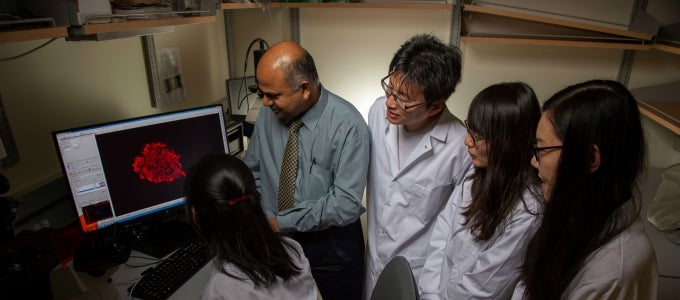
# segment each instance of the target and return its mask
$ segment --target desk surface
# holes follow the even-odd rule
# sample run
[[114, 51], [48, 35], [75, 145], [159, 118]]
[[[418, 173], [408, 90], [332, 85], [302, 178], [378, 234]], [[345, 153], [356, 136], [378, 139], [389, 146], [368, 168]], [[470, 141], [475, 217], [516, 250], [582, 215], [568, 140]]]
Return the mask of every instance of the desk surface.
[[[141, 277], [141, 273], [151, 267], [155, 266], [160, 260], [134, 250], [127, 263], [107, 270], [102, 276], [94, 277], [86, 273], [75, 271], [73, 262], [57, 267], [50, 272], [50, 278], [53, 300], [106, 300], [133, 299], [128, 291]], [[168, 299], [198, 299], [202, 293], [205, 285], [210, 276], [213, 263], [209, 262], [176, 291]]]
[[[75, 271], [72, 262], [62, 266], [58, 266], [50, 272], [50, 278], [53, 300], [105, 300], [134, 299], [127, 290], [141, 278], [141, 273], [151, 267], [156, 265], [160, 260], [139, 252], [134, 251], [127, 263], [107, 270], [103, 276], [94, 277], [86, 273]], [[168, 299], [199, 299], [204, 287], [210, 276], [213, 263], [209, 262], [176, 291]]]

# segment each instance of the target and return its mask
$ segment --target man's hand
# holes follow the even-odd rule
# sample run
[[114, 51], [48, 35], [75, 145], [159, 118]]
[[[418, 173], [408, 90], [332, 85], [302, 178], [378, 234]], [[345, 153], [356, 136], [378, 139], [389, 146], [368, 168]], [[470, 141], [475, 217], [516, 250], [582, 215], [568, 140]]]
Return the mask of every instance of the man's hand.
[[273, 217], [269, 219], [268, 220], [269, 224], [273, 231], [276, 232], [280, 232], [278, 225], [277, 217]]

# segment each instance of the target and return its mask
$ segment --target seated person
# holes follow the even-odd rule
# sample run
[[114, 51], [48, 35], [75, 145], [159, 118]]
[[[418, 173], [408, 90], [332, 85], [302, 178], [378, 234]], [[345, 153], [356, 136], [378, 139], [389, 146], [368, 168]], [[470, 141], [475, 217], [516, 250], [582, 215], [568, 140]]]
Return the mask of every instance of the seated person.
[[626, 87], [616, 81], [594, 80], [566, 87], [545, 102], [536, 133], [536, 148], [531, 163], [538, 171], [544, 193], [545, 207], [542, 223], [528, 245], [522, 269], [520, 287], [514, 291], [513, 299], [657, 299], [658, 269], [655, 254], [640, 218], [640, 194], [638, 190], [639, 177], [646, 165], [646, 146], [637, 103]]
[[526, 245], [540, 223], [540, 212], [542, 208], [542, 197], [536, 172], [527, 162], [533, 156], [533, 137], [541, 114], [539, 103], [531, 87], [522, 82], [496, 84], [483, 89], [471, 102], [465, 123], [468, 133], [464, 141], [473, 166], [460, 186], [455, 189], [442, 213], [438, 216], [428, 251], [428, 257], [420, 277], [419, 290], [422, 299], [507, 299], [511, 297], [519, 276], [518, 269], [522, 262]]
[[213, 270], [201, 298], [206, 299], [317, 299], [317, 290], [311, 274], [309, 263], [298, 243], [289, 238], [274, 232], [269, 225], [260, 205], [260, 195], [256, 189], [254, 178], [249, 168], [240, 160], [227, 154], [214, 154], [205, 157], [189, 170], [185, 185], [186, 207], [190, 223], [195, 230], [208, 241], [211, 251], [215, 256]]

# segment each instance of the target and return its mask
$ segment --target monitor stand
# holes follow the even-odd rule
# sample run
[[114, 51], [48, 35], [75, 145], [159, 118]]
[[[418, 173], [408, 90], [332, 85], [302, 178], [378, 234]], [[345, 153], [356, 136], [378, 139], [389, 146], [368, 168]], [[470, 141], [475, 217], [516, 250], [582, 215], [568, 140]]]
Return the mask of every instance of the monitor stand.
[[157, 258], [161, 259], [182, 246], [189, 240], [199, 238], [194, 231], [187, 223], [174, 220], [163, 220], [152, 223], [146, 223], [137, 229], [139, 238], [131, 244], [132, 249]]
[[107, 270], [126, 262], [129, 258], [131, 251], [128, 240], [123, 236], [118, 236], [107, 230], [102, 230], [84, 240], [81, 244], [77, 246], [73, 254], [73, 268], [77, 271], [85, 272], [94, 277], [99, 277], [105, 274]]

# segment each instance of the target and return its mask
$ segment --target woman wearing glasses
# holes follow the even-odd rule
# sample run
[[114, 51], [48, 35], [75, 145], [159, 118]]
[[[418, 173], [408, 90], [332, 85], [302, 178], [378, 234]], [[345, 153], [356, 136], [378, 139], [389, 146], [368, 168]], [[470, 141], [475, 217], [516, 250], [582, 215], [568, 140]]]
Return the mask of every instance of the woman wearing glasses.
[[517, 82], [496, 84], [486, 88], [476, 95], [470, 106], [465, 124], [469, 132], [465, 140], [473, 166], [462, 185], [455, 190], [442, 213], [438, 216], [428, 252], [428, 258], [420, 278], [419, 285], [422, 299], [510, 299], [519, 276], [518, 269], [521, 264], [526, 244], [539, 224], [542, 201], [537, 174], [527, 162], [533, 154], [533, 138], [540, 115], [540, 107], [532, 88], [525, 84]]
[[546, 201], [542, 223], [529, 243], [521, 272], [523, 283], [515, 292], [514, 298], [535, 299], [656, 299], [658, 271], [654, 251], [639, 217], [640, 205], [638, 179], [646, 164], [646, 147], [636, 101], [624, 86], [615, 81], [595, 80], [570, 86], [554, 95], [545, 103], [536, 134], [536, 149], [531, 164], [538, 170]]

